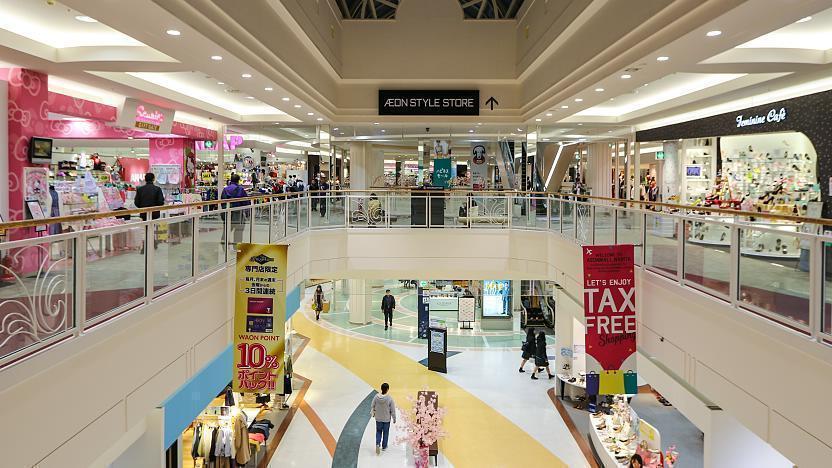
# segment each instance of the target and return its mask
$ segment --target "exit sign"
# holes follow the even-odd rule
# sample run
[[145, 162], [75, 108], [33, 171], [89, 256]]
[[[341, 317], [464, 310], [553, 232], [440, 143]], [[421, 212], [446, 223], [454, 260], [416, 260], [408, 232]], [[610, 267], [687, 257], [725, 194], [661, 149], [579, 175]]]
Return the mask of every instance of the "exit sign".
[[657, 151], [656, 154], [656, 159], [659, 160], [664, 160], [664, 156], [665, 157], [664, 151]]

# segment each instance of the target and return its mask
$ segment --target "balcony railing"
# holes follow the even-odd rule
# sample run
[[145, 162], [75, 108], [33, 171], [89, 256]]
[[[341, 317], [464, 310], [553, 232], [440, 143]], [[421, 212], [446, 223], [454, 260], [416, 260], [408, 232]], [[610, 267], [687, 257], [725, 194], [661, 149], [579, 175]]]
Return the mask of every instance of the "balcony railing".
[[[826, 271], [832, 255], [832, 238], [821, 233], [823, 225], [832, 225], [832, 220], [774, 215], [559, 194], [504, 192], [441, 192], [376, 190], [328, 192], [255, 197], [243, 200], [249, 205], [232, 207], [226, 202], [214, 202], [0, 224], [6, 238], [24, 238], [0, 244], [0, 367], [7, 366], [45, 348], [88, 332], [91, 328], [207, 276], [235, 261], [234, 246], [237, 242], [278, 243], [307, 230], [344, 229], [508, 229], [552, 232], [578, 244], [634, 243], [639, 266], [686, 287], [696, 289], [743, 312], [751, 312], [822, 345], [832, 344], [832, 271]], [[160, 211], [162, 218], [105, 226], [112, 217]], [[75, 225], [76, 232], [53, 235], [33, 231], [61, 222]], [[104, 227], [82, 228], [94, 219]]]

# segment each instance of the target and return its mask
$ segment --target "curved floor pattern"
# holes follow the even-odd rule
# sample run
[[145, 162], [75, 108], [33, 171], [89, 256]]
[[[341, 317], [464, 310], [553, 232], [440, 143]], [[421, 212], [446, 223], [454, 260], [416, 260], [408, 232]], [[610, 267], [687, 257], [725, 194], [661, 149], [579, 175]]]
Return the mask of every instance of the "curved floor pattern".
[[332, 468], [350, 468], [358, 466], [358, 462], [361, 443], [365, 430], [371, 419], [371, 407], [373, 399], [378, 392], [374, 390], [367, 395], [351, 414], [338, 439], [332, 461]]

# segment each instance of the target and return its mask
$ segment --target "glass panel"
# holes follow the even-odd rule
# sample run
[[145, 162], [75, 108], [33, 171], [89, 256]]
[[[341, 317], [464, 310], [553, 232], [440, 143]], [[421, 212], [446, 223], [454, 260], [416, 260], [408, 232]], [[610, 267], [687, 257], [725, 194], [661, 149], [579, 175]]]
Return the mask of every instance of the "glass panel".
[[561, 232], [561, 215], [560, 211], [561, 207], [560, 200], [558, 199], [550, 199], [549, 202], [550, 230], [557, 232]]
[[575, 232], [576, 238], [579, 244], [584, 245], [590, 243], [592, 230], [591, 221], [591, 205], [587, 203], [577, 203], [575, 208], [576, 218], [576, 228]]
[[235, 245], [238, 243], [245, 243], [250, 242], [251, 237], [251, 215], [254, 208], [238, 208], [230, 210], [230, 229], [229, 250], [236, 251]]
[[832, 243], [824, 242], [824, 287], [823, 298], [824, 296], [821, 324], [821, 332], [828, 335], [832, 335], [832, 267]]
[[548, 217], [547, 204], [548, 200], [544, 197], [533, 197], [530, 201], [530, 213], [532, 217], [533, 227], [540, 229], [548, 229]]
[[[84, 250], [86, 254], [86, 273], [85, 277], [86, 297], [86, 320], [91, 320], [114, 309], [145, 297], [146, 262], [144, 251], [147, 246], [145, 242], [146, 230], [144, 225], [115, 232], [88, 237]], [[150, 248], [156, 248], [157, 241], [151, 240], [149, 244]]]
[[73, 328], [75, 324], [72, 299], [74, 262], [71, 253], [74, 243], [73, 239], [60, 241], [46, 242], [19, 248], [0, 250], [0, 256], [4, 260], [0, 265], [0, 277], [4, 284], [0, 289], [0, 339], [0, 358], [13, 354], [37, 344], [51, 337]]
[[533, 226], [533, 218], [530, 207], [530, 200], [527, 196], [519, 195], [512, 198], [511, 208], [512, 222], [512, 226], [515, 228], [525, 228]]
[[562, 231], [565, 236], [570, 239], [574, 239], [575, 235], [575, 231], [574, 227], [575, 221], [575, 202], [571, 200], [564, 200], [562, 202]]
[[731, 234], [730, 227], [724, 224], [702, 221], [690, 221], [686, 221], [684, 261], [684, 278], [688, 281], [698, 284], [723, 295], [727, 297], [730, 293], [730, 272], [731, 258], [730, 254]]
[[636, 263], [641, 265], [642, 261], [642, 216], [640, 212], [620, 209], [616, 209], [616, 216], [617, 244], [632, 244], [635, 246], [634, 251]]
[[225, 226], [224, 219], [217, 213], [200, 216], [199, 222], [199, 272], [203, 273], [212, 269], [226, 262], [226, 250], [224, 244], [224, 238]]
[[594, 220], [595, 238], [594, 243], [597, 245], [610, 245], [615, 244], [615, 219], [614, 210], [612, 207], [602, 206], [595, 206], [595, 216]]
[[286, 234], [287, 236], [298, 232], [298, 221], [299, 215], [297, 201], [299, 201], [295, 198], [292, 198], [287, 201], [287, 213]]
[[252, 210], [254, 214], [253, 225], [254, 230], [252, 240], [253, 243], [269, 243], [269, 223], [270, 209], [268, 204], [260, 204], [255, 206]]
[[271, 236], [272, 236], [271, 242], [275, 242], [282, 239], [286, 236], [286, 232], [287, 226], [286, 221], [287, 207], [288, 201], [282, 200], [275, 203], [273, 209]]
[[446, 208], [445, 212], [447, 216], [444, 221], [446, 226], [463, 227], [468, 227], [467, 218], [468, 202], [469, 198], [467, 196], [451, 195], [446, 200]]
[[774, 230], [741, 229], [741, 250], [739, 284], [739, 300], [744, 303], [751, 304], [789, 320], [807, 326], [809, 325], [809, 283], [810, 246], [808, 242], [802, 246], [798, 237], [788, 233], [796, 231], [796, 225], [780, 225]]
[[495, 228], [499, 227], [508, 228], [509, 204], [507, 197], [496, 195], [488, 195], [486, 196], [472, 196], [471, 207], [469, 214], [469, 221], [472, 228], [482, 227]]
[[655, 214], [647, 214], [646, 219], [645, 254], [645, 264], [661, 271], [675, 276], [678, 270], [677, 251], [678, 247], [677, 230], [677, 221], [675, 217], [669, 215]]
[[298, 228], [299, 232], [305, 231], [309, 225], [309, 200], [306, 196], [297, 200], [299, 213]]
[[425, 227], [427, 224], [427, 216], [426, 212], [427, 206], [427, 197], [423, 196], [392, 195], [388, 198], [390, 205], [390, 225], [394, 227]]
[[315, 196], [310, 199], [311, 206], [310, 223], [313, 228], [320, 227], [343, 226], [344, 222], [344, 218], [343, 205], [338, 196], [328, 194]]
[[385, 222], [386, 211], [384, 205], [385, 199], [373, 194], [369, 196], [350, 196], [349, 200], [350, 208], [350, 226], [355, 227], [384, 226]]
[[156, 248], [153, 259], [154, 285], [154, 292], [192, 277], [193, 255], [193, 223], [192, 219], [177, 221], [175, 217], [166, 222], [160, 222], [155, 225], [156, 235]]

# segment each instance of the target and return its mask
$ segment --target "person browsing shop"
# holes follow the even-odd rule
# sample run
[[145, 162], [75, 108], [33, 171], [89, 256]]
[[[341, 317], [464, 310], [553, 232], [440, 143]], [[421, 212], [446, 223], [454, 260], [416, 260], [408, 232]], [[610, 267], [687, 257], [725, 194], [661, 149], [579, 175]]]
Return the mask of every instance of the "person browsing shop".
[[[155, 175], [152, 173], [145, 173], [145, 184], [137, 189], [134, 203], [137, 208], [145, 208], [165, 205], [165, 198], [162, 189], [155, 185]], [[152, 214], [152, 219], [158, 219], [161, 213], [155, 210]], [[140, 216], [143, 221], [147, 219], [147, 213], [141, 213]]]
[[385, 330], [389, 329], [388, 328], [388, 322], [390, 327], [392, 324], [392, 317], [393, 311], [396, 307], [396, 302], [389, 289], [387, 289], [384, 296], [382, 300], [381, 307], [384, 316], [385, 324]]
[[389, 384], [384, 382], [381, 386], [381, 394], [376, 394], [373, 399], [371, 407], [371, 417], [374, 417], [376, 421], [376, 453], [380, 454], [381, 450], [386, 450], [388, 446], [389, 431], [391, 422], [396, 424], [396, 411], [395, 404], [392, 398], [389, 394]]
[[[248, 195], [245, 189], [240, 184], [240, 176], [236, 173], [231, 175], [229, 184], [223, 190], [221, 196], [223, 200], [229, 199], [246, 198]], [[246, 210], [237, 210], [231, 212], [231, 229], [233, 236], [233, 242], [238, 243], [242, 242], [242, 236], [245, 226]], [[251, 204], [247, 201], [230, 202], [230, 207], [234, 208]]]

